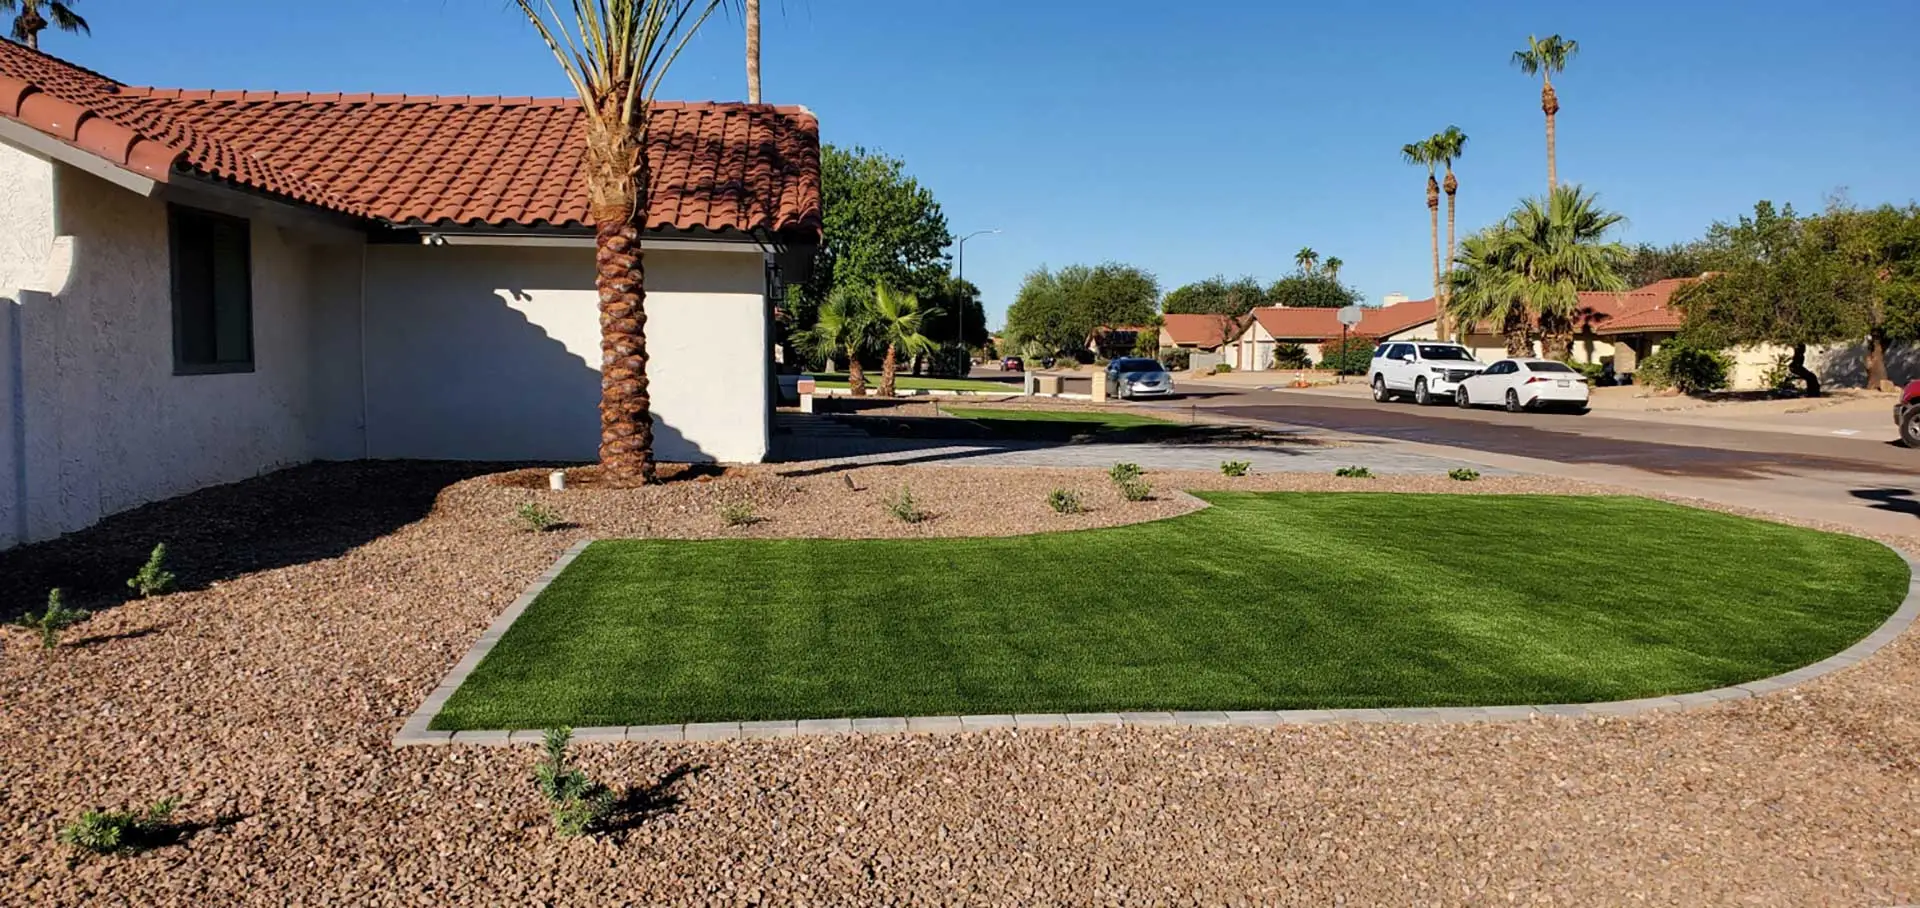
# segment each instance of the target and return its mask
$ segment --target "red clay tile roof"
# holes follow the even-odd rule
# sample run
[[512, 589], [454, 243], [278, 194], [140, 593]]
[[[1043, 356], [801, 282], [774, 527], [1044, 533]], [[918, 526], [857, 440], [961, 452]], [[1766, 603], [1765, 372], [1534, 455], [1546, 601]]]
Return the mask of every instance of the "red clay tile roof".
[[[17, 44], [0, 40], [0, 114], [94, 153], [124, 168], [162, 181], [176, 168], [194, 170], [244, 186], [336, 211], [401, 224], [523, 227], [588, 225], [587, 199], [580, 175], [584, 147], [577, 101], [554, 99], [180, 90], [130, 87]], [[818, 123], [804, 108], [744, 104], [657, 102], [649, 134], [652, 191], [646, 226], [651, 229], [818, 232], [821, 219]]]
[[1227, 315], [1215, 314], [1197, 314], [1185, 313], [1163, 315], [1163, 326], [1169, 340], [1176, 345], [1216, 346], [1222, 343], [1223, 336], [1231, 338], [1238, 327], [1236, 319]]
[[[1316, 342], [1340, 337], [1342, 332], [1336, 309], [1315, 308], [1264, 307], [1253, 310], [1252, 315], [1266, 332], [1281, 341]], [[1375, 337], [1388, 336], [1434, 320], [1436, 311], [1434, 299], [1397, 303], [1391, 306], [1365, 308], [1361, 322], [1350, 331], [1354, 334]]]
[[1672, 295], [1681, 287], [1698, 280], [1698, 278], [1675, 278], [1660, 281], [1619, 294], [1597, 293], [1580, 293], [1583, 307], [1595, 312], [1586, 321], [1597, 335], [1617, 335], [1656, 331], [1677, 331], [1683, 322], [1683, 313], [1671, 304]]

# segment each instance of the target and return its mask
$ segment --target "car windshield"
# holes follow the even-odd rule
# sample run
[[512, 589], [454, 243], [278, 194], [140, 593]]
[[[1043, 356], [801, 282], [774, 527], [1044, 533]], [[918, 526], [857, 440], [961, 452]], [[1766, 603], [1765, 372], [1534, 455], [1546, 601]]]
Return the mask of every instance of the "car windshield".
[[1465, 348], [1448, 345], [1420, 345], [1420, 352], [1422, 359], [1430, 361], [1450, 361], [1473, 362], [1472, 356]]
[[1575, 371], [1563, 363], [1555, 362], [1531, 362], [1527, 364], [1529, 371], [1536, 372], [1567, 373]]
[[1115, 371], [1125, 373], [1158, 372], [1163, 371], [1162, 367], [1157, 361], [1148, 359], [1122, 359], [1115, 361], [1114, 366]]

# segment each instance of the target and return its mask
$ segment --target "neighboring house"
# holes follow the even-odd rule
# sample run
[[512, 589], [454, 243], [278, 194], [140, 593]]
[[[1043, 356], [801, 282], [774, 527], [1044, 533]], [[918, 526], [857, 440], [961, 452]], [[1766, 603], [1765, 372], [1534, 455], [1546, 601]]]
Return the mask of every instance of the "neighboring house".
[[[1227, 362], [1237, 370], [1272, 369], [1275, 344], [1297, 344], [1304, 348], [1308, 357], [1317, 364], [1322, 358], [1321, 343], [1341, 338], [1342, 332], [1336, 309], [1324, 308], [1263, 307], [1252, 310], [1250, 319], [1241, 327], [1227, 348]], [[1435, 303], [1431, 299], [1364, 308], [1362, 319], [1348, 334], [1368, 337], [1376, 341], [1435, 339]]]
[[1130, 355], [1140, 335], [1153, 330], [1145, 326], [1104, 326], [1093, 329], [1083, 348], [1099, 359], [1110, 359]]
[[1239, 331], [1239, 320], [1225, 314], [1166, 314], [1160, 330], [1159, 345], [1161, 349], [1178, 348], [1204, 352], [1216, 352], [1231, 340]]
[[[0, 547], [57, 536], [140, 504], [314, 459], [429, 458], [557, 462], [593, 460], [599, 440], [599, 330], [578, 107], [572, 100], [152, 89], [128, 86], [11, 42], [0, 42]], [[770, 300], [809, 263], [821, 220], [818, 123], [803, 107], [661, 102], [649, 137], [653, 195], [645, 233], [650, 382], [657, 454], [665, 460], [759, 461], [769, 452], [772, 393]]]

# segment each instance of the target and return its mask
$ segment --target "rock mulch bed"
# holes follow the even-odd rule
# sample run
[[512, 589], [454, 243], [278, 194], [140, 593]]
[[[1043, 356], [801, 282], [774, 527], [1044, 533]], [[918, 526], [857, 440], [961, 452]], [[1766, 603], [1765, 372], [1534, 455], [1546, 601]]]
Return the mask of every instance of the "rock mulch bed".
[[[810, 472], [806, 464], [759, 468], [639, 490], [554, 493], [518, 487], [469, 464], [353, 464], [305, 467], [129, 513], [67, 540], [0, 554], [0, 608], [13, 615], [57, 582], [98, 613], [49, 656], [11, 632], [0, 655], [0, 904], [289, 905], [886, 903], [1443, 902], [1873, 904], [1920, 900], [1920, 658], [1909, 636], [1863, 665], [1780, 694], [1683, 715], [1489, 725], [1007, 731], [960, 735], [822, 738], [665, 745], [581, 746], [584, 765], [605, 782], [639, 790], [624, 829], [592, 840], [555, 840], [529, 779], [529, 749], [393, 749], [392, 733], [501, 608], [573, 541], [591, 536], [1008, 534], [1177, 514], [1177, 502], [1122, 503], [1098, 472], [906, 467]], [[170, 794], [181, 798], [180, 818], [198, 828], [179, 846], [125, 858], [79, 858], [52, 842], [56, 827], [88, 807], [143, 803]], [[1545, 479], [1380, 478], [1149, 474], [1161, 488], [1357, 488], [1446, 492], [1603, 492]], [[113, 606], [153, 541], [169, 542], [184, 592]], [[540, 534], [516, 529], [512, 511], [528, 499], [544, 501], [575, 527]], [[882, 499], [905, 483], [936, 519], [909, 526], [887, 516]], [[1046, 491], [1071, 486], [1089, 496], [1091, 513], [1065, 518], [1045, 508]], [[728, 530], [716, 515], [721, 501], [752, 499], [764, 522]]]

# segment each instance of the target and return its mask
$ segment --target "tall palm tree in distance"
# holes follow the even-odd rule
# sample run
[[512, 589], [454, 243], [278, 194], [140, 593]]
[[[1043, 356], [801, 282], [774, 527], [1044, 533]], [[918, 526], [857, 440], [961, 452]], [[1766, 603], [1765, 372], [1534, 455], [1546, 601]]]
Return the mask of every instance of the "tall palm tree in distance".
[[649, 205], [650, 174], [646, 148], [652, 102], [665, 73], [721, 0], [571, 0], [572, 18], [563, 17], [549, 1], [535, 6], [535, 0], [517, 0], [517, 4], [553, 53], [580, 99], [585, 136], [585, 184], [596, 235], [596, 284], [601, 327], [600, 465], [612, 485], [654, 481], [653, 437], [647, 369], [644, 269], [640, 241]]
[[85, 19], [72, 10], [73, 0], [0, 0], [0, 14], [17, 12], [12, 23], [11, 36], [31, 48], [39, 49], [38, 34], [50, 26], [64, 32], [90, 34], [90, 28]]
[[1556, 153], [1556, 116], [1560, 107], [1551, 79], [1554, 74], [1563, 72], [1567, 64], [1579, 49], [1578, 42], [1555, 34], [1541, 40], [1529, 34], [1527, 47], [1512, 54], [1512, 62], [1529, 76], [1539, 74], [1543, 79], [1541, 101], [1546, 123], [1546, 140], [1549, 190], [1550, 195], [1557, 186]]
[[1296, 253], [1294, 260], [1300, 271], [1304, 274], [1312, 274], [1316, 269], [1320, 259], [1319, 253], [1310, 247], [1304, 247]]
[[1439, 236], [1439, 209], [1441, 189], [1435, 172], [1440, 161], [1433, 137], [1422, 141], [1403, 145], [1401, 152], [1403, 160], [1409, 164], [1425, 166], [1428, 172], [1426, 191], [1426, 202], [1429, 210], [1432, 251], [1434, 296], [1437, 301], [1440, 293], [1441, 271]]
[[760, 0], [745, 0], [746, 56], [746, 66], [748, 90], [748, 103], [759, 104], [761, 99], [760, 46], [761, 40], [760, 17]]
[[[1445, 262], [1452, 263], [1456, 254], [1456, 199], [1458, 184], [1453, 168], [1453, 162], [1462, 156], [1469, 137], [1456, 126], [1451, 125], [1429, 140], [1435, 153], [1444, 165], [1445, 177], [1442, 185], [1447, 201], [1447, 221]], [[1448, 337], [1448, 314], [1443, 304], [1436, 309], [1438, 321], [1436, 329], [1442, 340]], [[1443, 294], [1450, 293], [1447, 284], [1443, 281], [1440, 289]]]
[[1323, 268], [1323, 272], [1329, 279], [1337, 282], [1339, 277], [1339, 273], [1345, 263], [1339, 257], [1330, 257], [1325, 260]]

